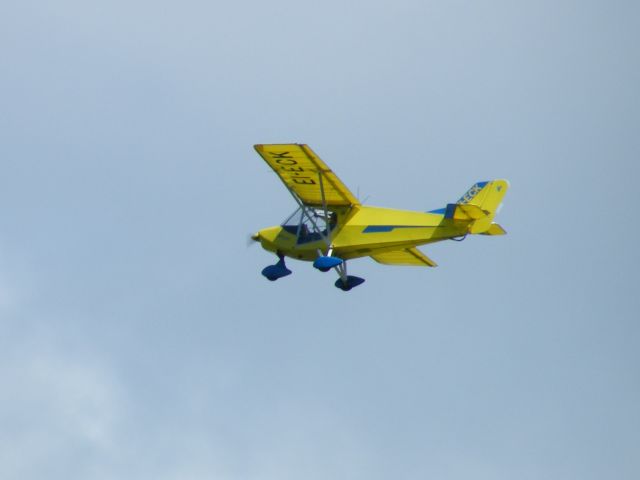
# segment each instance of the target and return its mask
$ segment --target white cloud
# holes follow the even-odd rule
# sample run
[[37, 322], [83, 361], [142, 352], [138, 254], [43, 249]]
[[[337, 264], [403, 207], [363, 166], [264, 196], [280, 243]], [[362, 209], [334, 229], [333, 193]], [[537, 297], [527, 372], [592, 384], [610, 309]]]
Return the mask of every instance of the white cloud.
[[109, 455], [115, 444], [114, 432], [122, 414], [120, 386], [108, 368], [85, 354], [81, 357], [47, 345], [19, 344], [10, 352], [6, 352], [0, 369], [2, 381], [0, 388], [0, 423], [4, 426], [0, 432], [0, 478], [56, 477], [56, 471], [81, 471], [89, 466], [94, 455]]

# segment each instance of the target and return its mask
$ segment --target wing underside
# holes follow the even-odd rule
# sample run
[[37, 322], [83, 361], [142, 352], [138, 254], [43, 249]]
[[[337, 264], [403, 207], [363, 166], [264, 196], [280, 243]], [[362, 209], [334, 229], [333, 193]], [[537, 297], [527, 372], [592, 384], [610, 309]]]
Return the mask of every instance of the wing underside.
[[435, 262], [421, 252], [421, 251], [414, 247], [400, 250], [396, 250], [388, 252], [373, 254], [371, 256], [376, 262], [387, 265], [408, 266], [421, 266], [434, 267], [438, 265]]
[[323, 161], [305, 144], [272, 144], [270, 145], [254, 145], [256, 150], [280, 178], [288, 189], [304, 204], [310, 206], [345, 207], [359, 204], [358, 200]]

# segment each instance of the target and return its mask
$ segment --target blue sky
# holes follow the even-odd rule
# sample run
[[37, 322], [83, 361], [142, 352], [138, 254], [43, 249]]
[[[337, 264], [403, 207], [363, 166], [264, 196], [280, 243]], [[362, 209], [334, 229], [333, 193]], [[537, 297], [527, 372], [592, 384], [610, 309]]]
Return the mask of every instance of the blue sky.
[[[640, 148], [639, 6], [634, 2], [332, 2], [88, 2], [12, 2], [0, 7], [0, 340], [0, 477], [10, 479], [60, 478], [381, 479], [391, 478], [494, 479], [636, 479], [640, 473], [640, 375], [636, 238], [639, 229], [633, 215]], [[282, 220], [296, 207], [279, 181], [252, 149], [253, 143], [308, 142], [352, 190], [375, 205], [422, 210], [443, 207], [480, 179], [508, 178], [512, 183], [499, 219], [510, 235], [439, 244], [423, 250], [440, 265], [437, 269], [390, 268], [366, 259], [350, 263], [350, 270], [368, 281], [347, 295], [333, 287], [333, 274], [321, 274], [305, 263], [289, 262], [295, 274], [272, 284], [258, 274], [274, 258], [257, 247], [246, 248], [246, 235]]]

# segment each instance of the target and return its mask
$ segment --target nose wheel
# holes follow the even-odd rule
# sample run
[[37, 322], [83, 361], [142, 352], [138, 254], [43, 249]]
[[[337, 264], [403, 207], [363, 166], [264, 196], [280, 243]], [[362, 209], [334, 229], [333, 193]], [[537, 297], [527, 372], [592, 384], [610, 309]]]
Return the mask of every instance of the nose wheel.
[[286, 267], [284, 257], [282, 254], [278, 254], [279, 260], [276, 264], [265, 267], [262, 271], [262, 275], [266, 277], [270, 281], [274, 281], [289, 275], [293, 272]]

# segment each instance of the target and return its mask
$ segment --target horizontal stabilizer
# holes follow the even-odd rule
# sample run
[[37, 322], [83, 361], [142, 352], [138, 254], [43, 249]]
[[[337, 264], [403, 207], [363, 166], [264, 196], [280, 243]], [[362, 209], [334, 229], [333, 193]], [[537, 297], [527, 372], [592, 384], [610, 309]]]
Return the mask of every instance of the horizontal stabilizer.
[[438, 265], [416, 248], [406, 248], [408, 249], [397, 250], [370, 255], [378, 263], [389, 265], [406, 266], [422, 266], [435, 267]]
[[492, 223], [489, 228], [489, 229], [484, 232], [481, 233], [484, 235], [506, 235], [507, 232], [498, 224], [494, 223]]
[[472, 204], [448, 204], [446, 208], [445, 217], [446, 218], [457, 220], [471, 221], [481, 219], [486, 217], [490, 214], [479, 206]]

